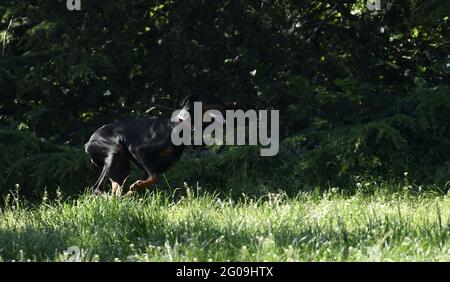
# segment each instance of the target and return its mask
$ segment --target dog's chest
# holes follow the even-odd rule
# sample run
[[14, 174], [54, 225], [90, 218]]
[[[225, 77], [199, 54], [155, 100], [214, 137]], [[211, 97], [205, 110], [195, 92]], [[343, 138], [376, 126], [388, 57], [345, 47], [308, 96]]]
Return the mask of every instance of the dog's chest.
[[160, 151], [155, 157], [154, 161], [156, 166], [159, 171], [164, 171], [174, 166], [180, 157], [182, 152], [182, 148], [177, 147], [170, 145]]
[[174, 147], [172, 146], [168, 146], [162, 150], [159, 154], [160, 157], [165, 158], [172, 158], [174, 153]]

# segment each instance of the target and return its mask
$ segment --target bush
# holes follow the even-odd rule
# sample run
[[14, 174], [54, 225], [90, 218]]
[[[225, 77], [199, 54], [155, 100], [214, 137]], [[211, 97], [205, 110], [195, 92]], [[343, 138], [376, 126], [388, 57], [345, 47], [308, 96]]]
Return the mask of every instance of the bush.
[[37, 138], [29, 134], [13, 130], [3, 129], [0, 132], [0, 193], [5, 194], [19, 186], [21, 194], [29, 198], [33, 198], [42, 197], [45, 189], [53, 197], [58, 188], [66, 195], [72, 195], [80, 192], [95, 180], [95, 172], [82, 149], [74, 148], [69, 146], [55, 145]]

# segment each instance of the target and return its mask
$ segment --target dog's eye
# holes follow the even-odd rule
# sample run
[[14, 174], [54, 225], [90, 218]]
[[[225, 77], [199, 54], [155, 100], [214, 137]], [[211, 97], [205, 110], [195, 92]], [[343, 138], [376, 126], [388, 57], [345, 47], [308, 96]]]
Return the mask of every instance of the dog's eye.
[[175, 117], [176, 118], [172, 118], [172, 121], [175, 122], [187, 120], [190, 118], [190, 114], [189, 113], [186, 109], [182, 109]]

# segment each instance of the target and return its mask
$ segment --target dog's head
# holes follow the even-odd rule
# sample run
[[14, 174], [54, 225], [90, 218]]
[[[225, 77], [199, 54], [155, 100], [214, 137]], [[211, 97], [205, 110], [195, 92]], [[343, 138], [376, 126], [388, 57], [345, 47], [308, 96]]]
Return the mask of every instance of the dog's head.
[[216, 121], [224, 123], [225, 121], [223, 117], [227, 109], [233, 108], [237, 104], [234, 102], [224, 102], [219, 98], [215, 96], [197, 95], [189, 95], [184, 98], [181, 105], [182, 109], [177, 117], [181, 120], [185, 120], [189, 115], [193, 117], [195, 103], [201, 103], [201, 110], [202, 116], [207, 112]]

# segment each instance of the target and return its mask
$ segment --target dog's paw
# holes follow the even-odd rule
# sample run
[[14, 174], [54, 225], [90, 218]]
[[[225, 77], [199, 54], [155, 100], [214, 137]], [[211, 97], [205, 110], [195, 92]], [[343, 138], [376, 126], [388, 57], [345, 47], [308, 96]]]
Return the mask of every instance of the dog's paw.
[[97, 189], [93, 191], [93, 194], [97, 196], [102, 196], [106, 193], [98, 189]]
[[135, 191], [140, 188], [138, 187], [141, 186], [142, 186], [144, 182], [143, 180], [139, 180], [135, 182], [130, 186], [129, 190], [130, 188], [130, 193], [131, 191]]
[[117, 197], [121, 197], [122, 195], [122, 189], [117, 189], [116, 191], [111, 193], [112, 196], [115, 197], [113, 196]]

